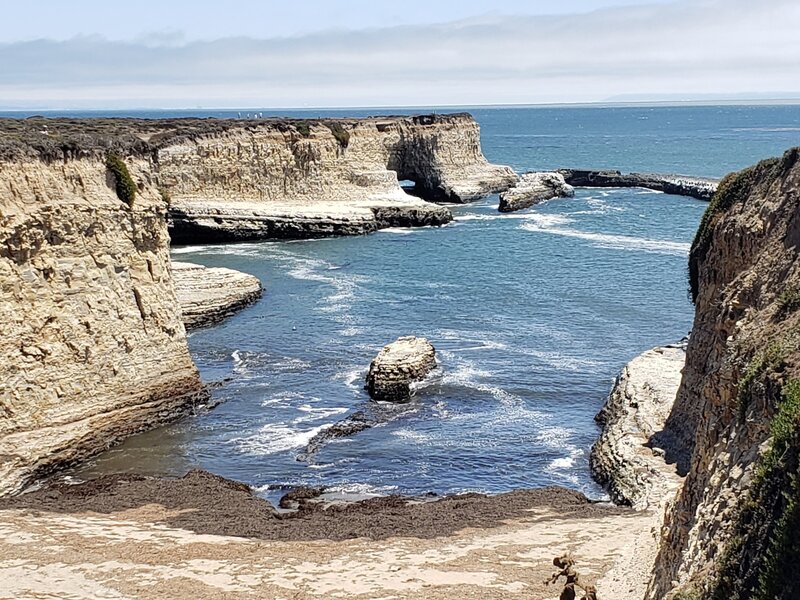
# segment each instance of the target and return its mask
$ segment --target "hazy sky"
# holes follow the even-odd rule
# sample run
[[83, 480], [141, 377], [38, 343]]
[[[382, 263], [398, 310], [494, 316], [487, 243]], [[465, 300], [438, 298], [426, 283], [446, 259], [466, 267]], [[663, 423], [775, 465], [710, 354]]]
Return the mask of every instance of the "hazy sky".
[[800, 96], [800, 3], [796, 0], [486, 0], [378, 2], [374, 0], [191, 2], [140, 0], [133, 2], [40, 0], [6, 5], [0, 25], [0, 107], [259, 107], [437, 105], [603, 101], [609, 99]]

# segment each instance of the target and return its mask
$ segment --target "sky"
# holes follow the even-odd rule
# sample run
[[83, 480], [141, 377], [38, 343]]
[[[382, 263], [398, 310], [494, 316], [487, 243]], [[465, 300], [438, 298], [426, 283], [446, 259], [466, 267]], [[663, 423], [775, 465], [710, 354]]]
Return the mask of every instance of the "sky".
[[34, 3], [7, 3], [0, 21], [0, 108], [238, 108], [412, 106], [440, 106], [658, 100], [800, 98], [800, 1], [791, 0], [470, 0], [382, 2], [376, 0], [214, 1], [139, 0], [127, 3], [90, 0], [38, 0]]

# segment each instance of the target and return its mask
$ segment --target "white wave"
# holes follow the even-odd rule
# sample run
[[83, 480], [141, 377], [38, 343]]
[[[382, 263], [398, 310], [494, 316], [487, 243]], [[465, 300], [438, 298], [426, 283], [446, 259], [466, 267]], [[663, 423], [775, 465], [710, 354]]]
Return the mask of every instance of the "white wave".
[[325, 489], [326, 494], [334, 493], [351, 495], [366, 496], [379, 496], [388, 494], [394, 491], [398, 490], [398, 486], [392, 485], [386, 485], [380, 486], [363, 483], [345, 483], [329, 487]]
[[359, 391], [363, 388], [363, 381], [366, 370], [361, 366], [357, 366], [348, 370], [336, 374], [332, 379], [339, 381], [343, 381], [348, 388]]
[[278, 405], [279, 404], [287, 406], [292, 405], [295, 401], [306, 398], [305, 395], [299, 392], [285, 391], [286, 392], [281, 392], [262, 400], [261, 405], [263, 407]]
[[361, 327], [352, 326], [354, 327], [348, 327], [337, 332], [340, 335], [344, 337], [354, 337], [363, 334], [365, 329]]
[[176, 248], [171, 248], [171, 254], [186, 254], [202, 252], [209, 250], [210, 246], [204, 246], [201, 245], [197, 246], [188, 246]]
[[233, 358], [235, 364], [241, 364], [242, 360], [240, 355], [239, 350], [236, 350], [231, 354], [231, 358]]
[[432, 435], [406, 428], [402, 428], [394, 431], [392, 433], [393, 436], [405, 439], [410, 440], [416, 443], [422, 443], [430, 441]]
[[306, 446], [315, 435], [331, 427], [332, 423], [325, 424], [308, 430], [298, 430], [281, 423], [265, 425], [256, 433], [251, 436], [231, 439], [231, 443], [235, 444], [240, 452], [248, 454], [262, 456], [274, 454]]
[[582, 231], [570, 228], [555, 227], [550, 224], [536, 221], [522, 224], [520, 228], [528, 232], [545, 233], [583, 239], [592, 242], [598, 247], [623, 250], [634, 250], [666, 254], [687, 255], [691, 245], [687, 243], [650, 239], [630, 236], [589, 232]]
[[390, 228], [385, 228], [378, 230], [379, 233], [383, 233], [405, 235], [409, 235], [415, 232], [412, 228], [389, 227]]
[[317, 421], [332, 416], [341, 415], [349, 410], [345, 407], [315, 408], [307, 404], [298, 407], [298, 410], [307, 414], [294, 420], [293, 423], [300, 423]]

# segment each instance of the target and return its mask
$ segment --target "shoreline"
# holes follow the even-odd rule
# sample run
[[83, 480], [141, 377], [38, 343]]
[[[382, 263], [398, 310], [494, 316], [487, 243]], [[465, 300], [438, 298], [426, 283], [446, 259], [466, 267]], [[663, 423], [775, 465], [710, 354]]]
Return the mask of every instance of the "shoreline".
[[[456, 589], [461, 597], [546, 600], [559, 593], [542, 583], [552, 572], [552, 558], [567, 552], [574, 554], [579, 572], [606, 598], [641, 600], [649, 583], [668, 494], [649, 504], [629, 507], [589, 499], [579, 492], [560, 487], [520, 490], [494, 495], [472, 493], [449, 496], [416, 498], [391, 495], [351, 501], [325, 499], [323, 490], [297, 490], [287, 495], [289, 511], [274, 506], [247, 485], [195, 469], [182, 477], [153, 477], [137, 475], [108, 475], [76, 484], [51, 482], [26, 493], [0, 500], [0, 529], [6, 536], [0, 543], [0, 575], [13, 573], [18, 577], [0, 585], [0, 591], [20, 594], [51, 589], [49, 582], [37, 580], [39, 569], [57, 569], [62, 583], [123, 594], [130, 593], [122, 573], [134, 574], [152, 583], [135, 587], [135, 598], [151, 598], [169, 589], [175, 595], [191, 594], [199, 598], [237, 597], [237, 593], [260, 594], [270, 597], [312, 598], [331, 593], [346, 598], [386, 596], [406, 599], [451, 598]], [[624, 405], [612, 399], [623, 391], [646, 389], [653, 369], [631, 369], [641, 361], [664, 363], [656, 348], [639, 356], [623, 370], [608, 399], [606, 428], [631, 428]], [[67, 549], [66, 567], [53, 566], [48, 544]], [[650, 415], [641, 405], [654, 398], [644, 395], [635, 399], [640, 415]], [[657, 491], [651, 480], [638, 481], [648, 494]], [[636, 443], [623, 448], [621, 461], [627, 451], [637, 452]], [[648, 421], [643, 430], [659, 425]]]

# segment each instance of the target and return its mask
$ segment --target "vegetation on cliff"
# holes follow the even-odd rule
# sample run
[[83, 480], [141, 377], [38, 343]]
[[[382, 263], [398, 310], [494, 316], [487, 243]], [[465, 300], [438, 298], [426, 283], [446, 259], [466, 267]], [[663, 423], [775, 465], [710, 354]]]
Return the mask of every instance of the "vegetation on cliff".
[[730, 544], [723, 560], [712, 598], [716, 600], [779, 600], [795, 598], [800, 590], [800, 574], [795, 563], [800, 555], [800, 451], [800, 379], [792, 379], [784, 385], [780, 394], [776, 414], [770, 425], [770, 447], [758, 462], [748, 498], [741, 509], [736, 526], [736, 535]]
[[137, 188], [122, 157], [115, 153], [112, 153], [107, 156], [106, 165], [112, 174], [115, 182], [115, 190], [119, 199], [126, 203], [129, 207], [133, 206]]

